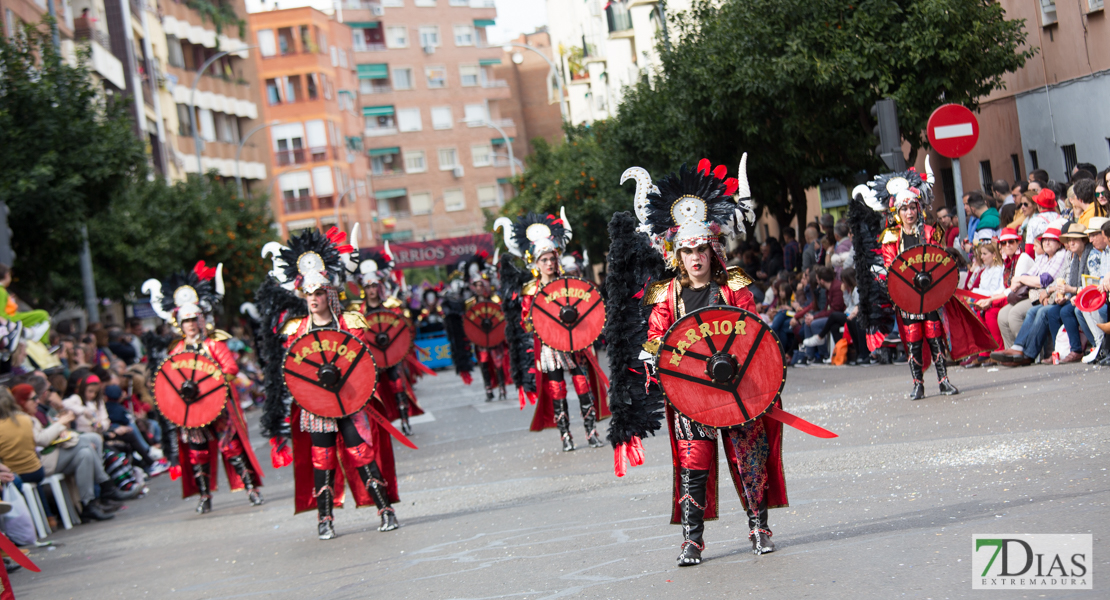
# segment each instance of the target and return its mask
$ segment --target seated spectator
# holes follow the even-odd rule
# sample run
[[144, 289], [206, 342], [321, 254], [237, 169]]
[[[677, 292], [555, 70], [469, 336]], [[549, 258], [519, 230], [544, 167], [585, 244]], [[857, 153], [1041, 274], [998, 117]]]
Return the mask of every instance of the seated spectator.
[[[1089, 277], [1085, 284], [1095, 283], [1103, 293], [1110, 292], [1110, 218], [1096, 216], [1091, 218], [1089, 225], [1085, 232], [1088, 236], [1091, 248], [1087, 259], [1086, 266]], [[1100, 309], [1092, 312], [1074, 311], [1075, 316], [1081, 319], [1080, 325], [1086, 325], [1085, 331], [1092, 345], [1092, 351], [1082, 359], [1084, 363], [1092, 363], [1110, 356], [1110, 344], [1105, 344], [1105, 335], [1101, 325], [1108, 322], [1107, 304]]]
[[827, 331], [826, 327], [828, 319], [835, 314], [840, 318], [845, 317], [846, 306], [843, 295], [842, 284], [831, 267], [818, 267], [815, 271], [817, 282], [826, 292], [827, 302], [822, 310], [808, 313], [804, 316], [805, 324], [803, 330], [805, 335], [803, 344], [807, 349], [825, 345]]
[[1068, 191], [1068, 200], [1070, 201], [1072, 208], [1071, 216], [1073, 221], [1081, 225], [1085, 231], [1096, 210], [1095, 195], [1096, 184], [1092, 179], [1083, 179], [1076, 182]]
[[773, 237], [769, 237], [761, 246], [762, 261], [756, 275], [757, 279], [767, 281], [777, 276], [779, 272], [783, 269], [783, 254], [782, 249], [777, 239]]
[[945, 247], [953, 247], [959, 235], [959, 229], [958, 222], [950, 209], [946, 207], [941, 207], [937, 212], [937, 223], [945, 231]]
[[839, 276], [844, 268], [851, 267], [854, 265], [854, 252], [848, 224], [845, 220], [839, 220], [834, 226], [834, 237], [836, 241], [830, 257], [830, 265], [833, 269], [836, 275]]
[[1008, 227], [1015, 219], [1016, 215], [1021, 214], [1017, 207], [1019, 206], [1016, 202], [1012, 202], [1005, 205], [999, 209], [1000, 223], [1004, 224]]
[[[982, 237], [992, 238], [997, 236], [1001, 228], [999, 213], [987, 200], [983, 195], [977, 192], [973, 192], [967, 196], [968, 208], [975, 218], [974, 227], [969, 221], [969, 236], [973, 241]], [[965, 252], [971, 255], [972, 246], [969, 242], [965, 247]]]
[[140, 457], [138, 465], [147, 471], [148, 475], [154, 477], [168, 470], [170, 464], [164, 459], [155, 459], [151, 454], [149, 445], [138, 432], [137, 428], [130, 415], [120, 402], [123, 392], [118, 385], [113, 384], [105, 386], [104, 393], [106, 410], [110, 420], [110, 424], [104, 435], [104, 443], [114, 449], [125, 452], [129, 456], [136, 454]]
[[[992, 353], [991, 358], [1007, 366], [1021, 366], [1031, 364], [1039, 354], [1046, 334], [1047, 321], [1042, 320], [1040, 325], [1036, 325], [1038, 315], [1047, 305], [1055, 303], [1055, 282], [1060, 278], [1071, 258], [1068, 252], [1064, 250], [1060, 238], [1061, 232], [1058, 227], [1063, 223], [1054, 223], [1037, 240], [1044, 252], [1036, 258], [1033, 271], [1029, 274], [1016, 278], [1017, 282], [1028, 287], [1031, 291], [1030, 298], [1021, 301], [1011, 313], [1009, 320], [1004, 323], [1000, 320], [999, 325], [1004, 337], [1008, 333], [1014, 336], [1014, 341], [1010, 348]], [[1020, 322], [1016, 322], [1012, 316], [1018, 312], [1016, 308], [1025, 304], [1025, 314]]]
[[820, 236], [818, 228], [811, 224], [806, 227], [804, 231], [805, 245], [802, 251], [802, 260], [801, 271], [807, 272], [819, 263], [817, 256], [820, 248], [820, 244], [818, 240]]
[[[839, 280], [833, 283], [840, 286], [844, 307], [843, 311], [832, 311], [828, 314], [825, 326], [816, 334], [821, 338], [825, 338], [831, 333], [838, 342], [842, 335], [843, 328], [847, 325], [854, 349], [855, 358], [848, 358], [847, 365], [871, 365], [870, 355], [863, 330], [858, 325], [856, 318], [859, 307], [859, 298], [854, 267], [846, 267], [840, 274]], [[835, 295], [830, 288], [828, 296], [832, 299]], [[829, 302], [831, 307], [835, 304], [835, 298]]]
[[76, 416], [73, 427], [77, 431], [83, 433], [94, 433], [101, 434], [106, 431], [110, 422], [101, 395], [101, 380], [97, 375], [86, 372], [78, 378], [73, 394], [63, 400], [63, 406]]
[[1095, 204], [1094, 216], [1103, 217], [1110, 217], [1110, 169], [1100, 173], [1096, 179]]
[[792, 355], [794, 344], [794, 338], [792, 330], [795, 324], [794, 317], [796, 313], [806, 302], [805, 286], [804, 281], [807, 275], [803, 272], [798, 277], [779, 283], [779, 290], [775, 295], [780, 299], [772, 319], [772, 328], [779, 340], [788, 361]]
[[789, 272], [796, 272], [800, 266], [801, 249], [796, 238], [796, 233], [793, 227], [786, 227], [782, 232], [782, 236], [784, 241], [783, 248], [783, 268]]
[[21, 323], [24, 331], [23, 335], [25, 339], [38, 341], [44, 344], [49, 344], [50, 316], [46, 310], [32, 310], [25, 312], [20, 312], [14, 298], [9, 294], [8, 290], [13, 278], [11, 269], [8, 265], [0, 264], [0, 317], [8, 321]]
[[[1004, 229], [999, 239], [1005, 250], [1001, 250], [992, 242], [983, 243], [976, 247], [975, 256], [979, 268], [969, 279], [965, 288], [976, 294], [987, 297], [972, 303], [972, 309], [976, 311], [987, 325], [996, 343], [996, 349], [1002, 348], [1002, 337], [998, 329], [997, 316], [999, 307], [994, 306], [996, 299], [1004, 301], [1006, 297], [1007, 282], [1007, 266], [1011, 265], [1008, 273], [1012, 275], [1012, 257], [1017, 251], [1019, 236], [1012, 229]], [[990, 362], [990, 352], [985, 352], [978, 355], [970, 356], [960, 364], [966, 368], [971, 368], [981, 366]], [[1004, 252], [1008, 252], [1009, 262], [1004, 256]]]
[[126, 365], [134, 364], [138, 360], [138, 356], [127, 335], [122, 329], [114, 328], [109, 331], [108, 350], [117, 358], [121, 360]]
[[1033, 200], [1039, 211], [1029, 217], [1025, 226], [1026, 253], [1035, 258], [1034, 242], [1048, 229], [1050, 224], [1061, 218], [1056, 209], [1056, 195], [1051, 189], [1043, 189], [1034, 195]]
[[1001, 211], [1001, 207], [1015, 203], [1015, 197], [1011, 192], [1013, 186], [1010, 186], [1008, 182], [1002, 179], [998, 179], [993, 182], [991, 188], [995, 201], [994, 205]]

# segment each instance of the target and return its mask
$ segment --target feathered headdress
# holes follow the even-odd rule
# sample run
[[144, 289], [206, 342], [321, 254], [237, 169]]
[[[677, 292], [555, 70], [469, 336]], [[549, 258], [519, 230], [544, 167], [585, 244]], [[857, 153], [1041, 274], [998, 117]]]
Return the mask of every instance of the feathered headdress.
[[916, 202], [920, 209], [931, 204], [934, 179], [928, 155], [925, 161], [925, 175], [923, 176], [912, 167], [907, 170], [877, 175], [873, 180], [858, 186], [853, 190], [852, 196], [861, 195], [866, 205], [878, 212], [889, 211], [896, 213], [898, 209], [910, 202]]
[[508, 217], [501, 217], [494, 221], [494, 232], [502, 228], [505, 238], [505, 243], [510, 252], [517, 256], [522, 257], [529, 266], [534, 266], [535, 260], [544, 254], [551, 252], [561, 255], [572, 238], [573, 232], [565, 213], [565, 209], [561, 208], [559, 218], [552, 215], [542, 215], [530, 212], [514, 223]]
[[372, 251], [362, 256], [359, 266], [359, 285], [364, 286], [376, 283], [387, 284], [395, 267], [395, 262], [389, 248], [387, 240], [382, 251]]
[[[182, 272], [174, 273], [163, 282], [156, 279], [150, 279], [143, 283], [141, 291], [150, 296], [151, 306], [159, 317], [177, 327], [182, 321], [212, 312], [222, 299], [225, 291], [222, 276], [222, 263], [213, 268], [206, 266], [204, 261], [198, 261], [190, 272]], [[173, 290], [170, 296], [164, 296], [164, 289]]]
[[347, 235], [333, 226], [323, 235], [317, 230], [308, 230], [290, 239], [285, 247], [276, 242], [267, 243], [262, 250], [262, 257], [272, 256], [274, 268], [270, 273], [284, 288], [310, 294], [320, 287], [340, 288], [344, 280], [359, 272], [356, 247], [346, 243]]
[[726, 178], [727, 168], [722, 164], [713, 169], [709, 159], [701, 159], [696, 170], [690, 171], [684, 164], [677, 174], [673, 173], [653, 184], [646, 170], [639, 167], [632, 167], [623, 173], [621, 183], [631, 178], [636, 180], [635, 210], [641, 224], [638, 230], [647, 233], [655, 246], [674, 268], [677, 263], [677, 250], [681, 248], [695, 248], [703, 244], [711, 246], [724, 267], [726, 259], [721, 237], [746, 234], [747, 225], [754, 222], [755, 215], [751, 205], [751, 195], [746, 175], [746, 153], [742, 156], [737, 178]]
[[488, 253], [483, 250], [473, 255], [466, 260], [463, 266], [463, 273], [467, 284], [472, 283], [482, 280], [492, 282], [496, 275], [496, 262], [498, 259], [498, 254], [496, 251], [492, 261], [491, 261]]

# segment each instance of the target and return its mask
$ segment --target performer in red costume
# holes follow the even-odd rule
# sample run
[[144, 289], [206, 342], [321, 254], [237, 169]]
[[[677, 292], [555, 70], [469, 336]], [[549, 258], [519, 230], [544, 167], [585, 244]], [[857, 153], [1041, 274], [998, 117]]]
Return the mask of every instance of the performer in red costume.
[[521, 323], [525, 333], [534, 337], [531, 360], [535, 377], [534, 389], [520, 388], [521, 409], [527, 398], [537, 405], [530, 430], [537, 431], [556, 426], [560, 432], [564, 451], [573, 451], [575, 447], [570, 430], [565, 373], [569, 371], [579, 400], [588, 442], [592, 448], [605, 445], [596, 429], [596, 421], [610, 416], [607, 401], [608, 380], [598, 364], [593, 348], [571, 353], [554, 350], [531, 333], [530, 312], [538, 289], [562, 275], [560, 260], [573, 233], [563, 210], [559, 217], [529, 213], [515, 223], [504, 217], [495, 220], [494, 229], [504, 228], [506, 246], [514, 255], [522, 257], [536, 278], [523, 285]]
[[[407, 435], [412, 433], [409, 417], [424, 415], [411, 384], [412, 378], [406, 376], [406, 370], [436, 376], [435, 372], [420, 363], [414, 346], [401, 363], [385, 368], [379, 367], [378, 393], [383, 402], [386, 416], [391, 420], [401, 420], [401, 430]], [[365, 315], [375, 310], [385, 308], [408, 320], [411, 328], [411, 313], [395, 295], [393, 272], [394, 264], [386, 241], [385, 252], [374, 252], [361, 259], [359, 266], [363, 300], [361, 313]]]
[[[973, 354], [989, 350], [995, 346], [988, 327], [962, 302], [954, 296], [940, 309], [924, 314], [916, 314], [894, 307], [902, 342], [906, 346], [913, 387], [907, 398], [917, 400], [925, 397], [923, 374], [930, 360], [934, 362], [941, 395], [956, 395], [960, 391], [949, 381], [944, 354], [950, 350], [953, 360], [959, 361]], [[852, 193], [875, 210], [890, 210], [893, 224], [879, 235], [880, 250], [884, 267], [880, 275], [865, 271], [864, 276], [876, 276], [885, 282], [886, 272], [896, 257], [904, 251], [925, 244], [944, 247], [943, 232], [925, 223], [925, 208], [931, 198], [931, 170], [926, 162], [926, 176], [922, 177], [914, 169], [881, 175], [865, 185], [858, 186]]]
[[[502, 343], [490, 348], [473, 347], [473, 355], [483, 380], [487, 403], [493, 400], [495, 386], [499, 389], [498, 400], [505, 400], [507, 395], [506, 388], [510, 375], [510, 368], [507, 342]], [[471, 296], [465, 300], [465, 309], [469, 309], [479, 302], [501, 303], [501, 299], [495, 292], [496, 269], [494, 264], [487, 263], [488, 254], [483, 252], [470, 257], [465, 263], [464, 274]]]
[[[184, 460], [180, 460], [182, 477], [183, 499], [199, 494], [198, 513], [211, 512], [212, 494], [218, 487], [213, 475], [217, 472], [219, 456], [223, 457], [231, 491], [246, 490], [253, 506], [265, 502], [259, 489], [262, 485], [262, 471], [249, 441], [248, 428], [240, 408], [235, 385], [228, 385], [230, 396], [222, 414], [209, 425], [202, 427], [184, 427], [180, 429], [180, 446]], [[143, 284], [142, 290], [150, 295], [152, 307], [160, 317], [170, 323], [183, 338], [170, 346], [170, 354], [181, 352], [194, 352], [207, 355], [219, 364], [220, 370], [229, 382], [239, 373], [236, 359], [224, 342], [231, 337], [229, 333], [209, 327], [205, 315], [219, 305], [223, 295], [222, 264], [208, 269], [201, 260], [190, 273], [175, 273], [164, 284], [153, 278]], [[172, 290], [172, 296], [164, 297], [162, 289]]]
[[[748, 286], [753, 281], [739, 267], [727, 268], [724, 247], [725, 236], [745, 233], [745, 224], [754, 221], [745, 170], [746, 154], [740, 165], [739, 178], [727, 178], [724, 165], [711, 170], [710, 161], [702, 159], [694, 172], [685, 167], [654, 184], [644, 168], [628, 168], [621, 180], [636, 179], [635, 210], [641, 224], [636, 228], [628, 213], [617, 213], [611, 221], [606, 335], [610, 345], [614, 417], [608, 435], [615, 448], [617, 475], [624, 475], [626, 456], [634, 466], [643, 462], [641, 438], [658, 430], [661, 408], [665, 413], [672, 448], [673, 482], [672, 523], [682, 525], [684, 537], [677, 563], [680, 567], [701, 564], [705, 520], [718, 518], [718, 439], [723, 440], [729, 472], [747, 514], [753, 553], [762, 554], [775, 551], [768, 523], [768, 509], [788, 506], [782, 459], [782, 423], [765, 416], [734, 427], [720, 429], [696, 423], [664, 399], [652, 373], [662, 337], [677, 320], [698, 309], [726, 305], [756, 312], [757, 308]], [[659, 281], [665, 268], [678, 276]], [[654, 254], [652, 248], [663, 254], [663, 265]], [[642, 343], [644, 349], [636, 356], [636, 345]], [[654, 280], [644, 288], [643, 280]]]
[[[318, 539], [327, 540], [336, 536], [333, 520], [333, 505], [342, 507], [344, 499], [344, 476], [350, 483], [356, 506], [375, 505], [381, 518], [380, 532], [394, 530], [399, 526], [391, 504], [399, 500], [392, 443], [389, 433], [371, 416], [370, 411], [385, 412], [382, 401], [376, 394], [361, 410], [342, 418], [321, 417], [303, 409], [296, 401], [291, 404], [290, 419], [295, 485], [295, 512], [318, 509]], [[286, 318], [278, 327], [286, 348], [302, 335], [316, 329], [337, 329], [365, 339], [367, 328], [361, 313], [343, 311], [339, 303], [338, 293], [345, 276], [355, 277], [358, 267], [351, 257], [356, 249], [344, 243], [346, 235], [333, 228], [325, 235], [313, 230], [292, 238], [286, 246], [268, 246], [262, 252], [274, 255], [274, 269], [271, 273], [283, 287], [302, 296], [307, 316]], [[274, 465], [284, 462], [280, 455], [285, 441], [274, 439]], [[267, 402], [264, 409], [268, 411], [281, 410], [285, 402]], [[281, 364], [275, 369], [268, 363], [267, 377], [281, 377]], [[282, 415], [263, 415], [264, 423], [281, 422]], [[272, 323], [283, 316], [263, 315], [265, 324]], [[271, 301], [262, 306], [279, 305]]]

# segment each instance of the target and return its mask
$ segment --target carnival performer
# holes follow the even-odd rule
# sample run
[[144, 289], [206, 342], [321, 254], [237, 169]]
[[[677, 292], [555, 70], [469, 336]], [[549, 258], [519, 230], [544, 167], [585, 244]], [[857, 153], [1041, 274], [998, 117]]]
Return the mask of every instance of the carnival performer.
[[[415, 345], [401, 362], [389, 367], [379, 366], [378, 393], [383, 402], [386, 416], [391, 420], [400, 420], [402, 432], [409, 436], [412, 432], [410, 417], [424, 414], [406, 371], [413, 370], [421, 374], [436, 375], [433, 371], [424, 366], [415, 355]], [[411, 328], [411, 313], [394, 294], [395, 289], [393, 275], [395, 264], [389, 252], [387, 242], [384, 252], [373, 252], [361, 259], [359, 264], [360, 282], [362, 289], [362, 313], [365, 317], [375, 310], [389, 310], [405, 319]]]
[[535, 371], [535, 389], [520, 388], [519, 392], [522, 410], [527, 399], [537, 405], [530, 429], [534, 432], [556, 426], [560, 432], [564, 452], [576, 449], [571, 435], [565, 373], [569, 371], [579, 402], [589, 447], [602, 447], [604, 443], [596, 429], [596, 422], [609, 416], [607, 401], [608, 380], [598, 363], [593, 348], [572, 352], [560, 352], [546, 345], [532, 331], [530, 313], [538, 290], [562, 275], [560, 260], [573, 233], [563, 209], [559, 217], [529, 213], [515, 223], [503, 216], [494, 222], [494, 229], [504, 228], [505, 243], [510, 252], [523, 258], [535, 278], [524, 284], [521, 292], [521, 323], [524, 333], [533, 337], [530, 369]]
[[[934, 361], [941, 395], [956, 395], [960, 391], [949, 381], [945, 357], [948, 352], [956, 362], [970, 355], [991, 349], [995, 345], [986, 325], [962, 302], [953, 295], [940, 309], [924, 314], [911, 313], [894, 307], [902, 342], [906, 346], [913, 387], [907, 397], [912, 400], [924, 398], [923, 372], [930, 360]], [[931, 244], [943, 247], [943, 232], [925, 223], [925, 208], [931, 200], [932, 175], [926, 160], [926, 174], [924, 178], [913, 169], [878, 176], [872, 181], [856, 187], [852, 194], [875, 210], [890, 210], [893, 224], [880, 234], [879, 239], [883, 268], [866, 272], [886, 282], [886, 271], [898, 255], [906, 250], [925, 244]]]
[[[615, 465], [618, 476], [624, 475], [626, 456], [633, 466], [643, 463], [641, 439], [660, 427], [661, 408], [668, 423], [674, 479], [671, 523], [682, 525], [683, 539], [677, 563], [680, 567], [699, 565], [704, 547], [704, 522], [718, 517], [718, 439], [723, 440], [729, 471], [748, 518], [749, 539], [756, 555], [774, 552], [767, 509], [788, 506], [782, 459], [782, 422], [764, 416], [734, 427], [716, 428], [697, 423], [664, 399], [652, 373], [663, 336], [674, 323], [695, 310], [713, 306], [731, 306], [757, 312], [752, 293], [747, 288], [753, 281], [740, 267], [726, 267], [725, 237], [745, 234], [746, 224], [754, 221], [743, 155], [738, 178], [727, 178], [725, 165], [712, 170], [710, 161], [702, 158], [696, 170], [687, 170], [686, 166], [653, 184], [647, 171], [636, 166], [627, 170], [621, 180], [636, 180], [635, 208], [641, 224], [638, 228], [628, 213], [617, 213], [611, 221], [606, 334], [610, 349], [614, 416], [608, 436], [615, 449]], [[677, 276], [661, 280], [664, 270]]]
[[[473, 348], [472, 353], [483, 380], [487, 402], [492, 401], [494, 397], [494, 387], [498, 388], [498, 400], [505, 400], [507, 396], [506, 387], [510, 374], [510, 368], [507, 342], [503, 342], [491, 348]], [[496, 286], [496, 256], [493, 263], [487, 262], [488, 254], [483, 252], [471, 256], [465, 263], [464, 275], [470, 294], [465, 303], [465, 310], [480, 302], [501, 303], [501, 298], [495, 292]]]
[[[222, 454], [230, 489], [234, 491], [245, 490], [252, 505], [261, 505], [264, 501], [260, 490], [263, 474], [249, 440], [248, 427], [240, 408], [238, 394], [232, 382], [239, 371], [237, 360], [224, 342], [232, 337], [228, 333], [211, 327], [206, 318], [221, 302], [224, 292], [221, 264], [212, 269], [200, 260], [190, 272], [175, 273], [163, 283], [153, 278], [143, 283], [142, 290], [150, 295], [151, 305], [160, 318], [171, 324], [182, 339], [170, 344], [169, 356], [181, 352], [191, 352], [206, 355], [216, 362], [227, 381], [228, 400], [219, 416], [211, 423], [203, 427], [183, 427], [179, 429], [180, 441], [177, 445], [182, 479], [182, 498], [200, 495], [196, 513], [209, 513], [212, 507], [212, 493], [218, 487], [214, 476], [217, 472], [219, 459]], [[162, 294], [164, 289], [173, 290], [168, 298]]]
[[[295, 513], [318, 509], [318, 539], [327, 540], [336, 537], [333, 519], [333, 506], [342, 507], [344, 498], [344, 476], [349, 481], [356, 506], [376, 505], [381, 521], [379, 531], [391, 531], [399, 526], [391, 503], [399, 501], [392, 443], [389, 434], [369, 412], [386, 413], [381, 399], [376, 393], [362, 409], [342, 418], [322, 417], [302, 408], [296, 401], [291, 404], [267, 397], [262, 423], [275, 437], [271, 440], [274, 465], [288, 464], [290, 457], [282, 456], [285, 446], [279, 426], [288, 405], [295, 485]], [[282, 344], [287, 348], [298, 338], [309, 332], [324, 329], [340, 330], [365, 340], [367, 334], [366, 322], [360, 313], [353, 311], [343, 312], [339, 302], [339, 291], [345, 277], [355, 278], [360, 270], [351, 256], [358, 251], [345, 243], [346, 235], [333, 227], [324, 235], [312, 229], [290, 239], [287, 246], [272, 243], [263, 248], [263, 256], [273, 255], [274, 269], [271, 273], [284, 290], [302, 296], [303, 316], [294, 316], [286, 303], [261, 298], [259, 304], [266, 327], [275, 326]], [[266, 378], [282, 377], [282, 361], [268, 360]], [[264, 312], [270, 306], [281, 312]], [[330, 394], [321, 388], [319, 394]]]

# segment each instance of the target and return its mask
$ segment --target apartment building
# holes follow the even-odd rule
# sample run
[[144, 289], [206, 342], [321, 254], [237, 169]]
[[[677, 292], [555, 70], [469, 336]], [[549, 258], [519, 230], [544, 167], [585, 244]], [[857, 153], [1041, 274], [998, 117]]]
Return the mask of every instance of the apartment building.
[[358, 245], [366, 247], [372, 240], [370, 196], [367, 175], [369, 160], [364, 151], [363, 141], [364, 121], [358, 101], [358, 83], [353, 54], [351, 29], [333, 17], [311, 7], [303, 7], [250, 14], [251, 35], [258, 48], [256, 61], [265, 96], [262, 111], [273, 160], [273, 178], [270, 183], [273, 213], [283, 235], [291, 235], [302, 229], [326, 228], [335, 225], [349, 234], [356, 222], [362, 222]]
[[512, 146], [518, 170], [523, 166], [523, 158], [534, 151], [532, 139], [543, 138], [553, 145], [562, 140], [562, 116], [559, 101], [557, 75], [553, 73], [548, 61], [556, 62], [550, 36], [544, 28], [533, 33], [521, 35], [512, 42], [534, 48], [536, 53], [528, 49], [510, 46], [501, 65], [493, 66], [493, 74], [496, 79], [508, 81], [512, 102], [502, 103], [501, 114], [514, 122], [519, 134]]
[[567, 84], [568, 121], [575, 124], [589, 123], [615, 116], [621, 100], [622, 87], [636, 84], [643, 72], [649, 72], [651, 66], [659, 62], [655, 47], [664, 37], [666, 18], [690, 7], [690, 0], [673, 0], [663, 3], [653, 0], [547, 0], [548, 28], [553, 46], [560, 51], [559, 61]]
[[503, 104], [512, 101], [507, 81], [496, 79], [491, 69], [502, 62], [502, 48], [488, 45], [485, 28], [494, 24], [496, 13], [493, 0], [383, 0], [376, 2], [348, 0], [340, 5], [344, 22], [351, 28], [360, 107], [365, 120], [364, 143], [370, 161], [371, 181], [375, 202], [373, 224], [376, 237], [383, 240], [429, 240], [482, 233], [487, 225], [483, 210], [495, 210], [503, 203], [510, 172], [506, 145], [519, 136], [514, 122], [503, 114]]

